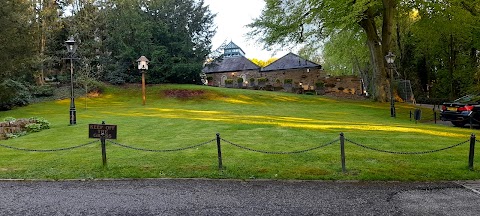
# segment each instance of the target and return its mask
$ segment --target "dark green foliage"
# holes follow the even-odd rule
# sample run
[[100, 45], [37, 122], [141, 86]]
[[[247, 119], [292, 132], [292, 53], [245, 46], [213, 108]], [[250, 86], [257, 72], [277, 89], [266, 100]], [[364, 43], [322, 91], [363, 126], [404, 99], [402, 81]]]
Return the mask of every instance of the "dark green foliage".
[[262, 78], [258, 78], [257, 81], [260, 83], [264, 83], [268, 81], [268, 79], [264, 77], [260, 77]]
[[48, 85], [44, 85], [42, 86], [33, 86], [31, 92], [34, 97], [46, 97], [53, 96], [54, 94], [54, 87]]
[[284, 82], [284, 84], [292, 84], [293, 80], [291, 79], [285, 79]]
[[323, 82], [316, 82], [315, 85], [317, 88], [321, 88], [325, 87], [325, 83]]
[[29, 100], [30, 100], [32, 96], [28, 87], [24, 83], [9, 79], [0, 84], [0, 110], [7, 110], [11, 109], [16, 106], [24, 106], [29, 104]]
[[105, 41], [107, 45], [106, 48], [111, 51], [110, 59], [106, 63], [105, 81], [116, 84], [140, 81], [140, 74], [137, 68], [136, 60], [144, 54], [150, 61], [146, 79], [147, 83], [200, 83], [199, 75], [203, 62], [211, 47], [211, 39], [214, 33], [213, 22], [214, 15], [203, 5], [203, 1], [195, 1], [191, 0], [175, 1], [171, 0], [142, 2], [140, 4], [136, 1], [128, 0], [124, 1], [112, 1], [117, 7], [106, 9], [106, 26], [107, 36]]

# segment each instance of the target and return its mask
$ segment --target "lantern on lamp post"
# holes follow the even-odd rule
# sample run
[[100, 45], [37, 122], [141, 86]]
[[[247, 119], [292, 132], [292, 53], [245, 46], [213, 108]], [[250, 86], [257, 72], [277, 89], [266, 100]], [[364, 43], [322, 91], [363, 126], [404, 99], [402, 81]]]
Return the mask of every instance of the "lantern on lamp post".
[[141, 56], [137, 61], [138, 65], [138, 69], [141, 71], [142, 75], [142, 105], [145, 105], [146, 97], [145, 80], [145, 73], [147, 69], [148, 71], [148, 64], [149, 60], [144, 56]]
[[395, 55], [391, 52], [389, 52], [385, 57], [385, 59], [387, 63], [387, 65], [390, 71], [390, 92], [391, 112], [391, 117], [396, 117], [395, 104], [395, 100], [393, 94], [393, 70], [395, 58]]
[[74, 57], [77, 47], [76, 41], [75, 41], [73, 36], [71, 36], [66, 42], [65, 40], [67, 51], [69, 55], [66, 59], [70, 59], [70, 68], [71, 88], [70, 107], [70, 125], [75, 125], [76, 123], [76, 111], [74, 99], [74, 94], [73, 75], [73, 63]]

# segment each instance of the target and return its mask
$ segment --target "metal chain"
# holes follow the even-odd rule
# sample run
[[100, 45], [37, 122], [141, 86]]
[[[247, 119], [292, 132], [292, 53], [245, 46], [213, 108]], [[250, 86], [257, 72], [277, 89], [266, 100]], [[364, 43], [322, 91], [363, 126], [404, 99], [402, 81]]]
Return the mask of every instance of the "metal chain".
[[109, 142], [115, 145], [126, 148], [142, 151], [157, 152], [169, 152], [180, 151], [194, 148], [202, 146], [210, 143], [216, 140], [217, 139], [213, 139], [202, 143], [191, 146], [181, 148], [173, 149], [160, 150], [148, 149], [136, 147], [134, 147], [118, 143], [113, 141], [107, 140]]
[[0, 147], [8, 148], [16, 150], [34, 152], [50, 152], [61, 151], [70, 150], [82, 147], [93, 144], [94, 143], [99, 142], [99, 140], [96, 140], [94, 141], [76, 146], [63, 148], [53, 149], [28, 149], [16, 147], [0, 144]]
[[247, 147], [236, 144], [222, 138], [221, 139], [221, 140], [239, 148], [250, 151], [268, 154], [297, 154], [306, 152], [322, 148], [333, 144], [334, 143], [339, 141], [339, 139], [334, 140], [328, 143], [315, 147], [303, 150], [287, 152], [279, 152], [269, 151], [257, 150]]
[[350, 140], [345, 138], [345, 140], [353, 144], [367, 149], [376, 151], [381, 152], [395, 154], [402, 154], [407, 155], [407, 154], [411, 155], [418, 154], [425, 154], [437, 152], [453, 148], [469, 142], [470, 140], [465, 141], [454, 145], [439, 149], [426, 151], [416, 152], [400, 152], [385, 150], [380, 149], [372, 147], [367, 146]]

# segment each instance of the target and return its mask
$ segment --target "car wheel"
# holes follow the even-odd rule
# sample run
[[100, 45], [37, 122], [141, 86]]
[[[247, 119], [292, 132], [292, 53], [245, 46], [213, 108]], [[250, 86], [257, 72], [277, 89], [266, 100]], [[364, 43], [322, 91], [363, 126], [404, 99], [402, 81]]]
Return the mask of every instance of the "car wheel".
[[452, 121], [451, 123], [456, 127], [463, 127], [466, 123], [467, 122], [461, 121]]

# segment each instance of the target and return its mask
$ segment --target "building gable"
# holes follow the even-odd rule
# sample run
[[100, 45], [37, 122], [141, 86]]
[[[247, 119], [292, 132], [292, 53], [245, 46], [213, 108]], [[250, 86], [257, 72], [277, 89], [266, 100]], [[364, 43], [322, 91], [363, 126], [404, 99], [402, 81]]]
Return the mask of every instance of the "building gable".
[[311, 61], [304, 59], [299, 56], [291, 52], [286, 55], [275, 61], [262, 69], [261, 71], [265, 71], [265, 72], [269, 71], [284, 70], [292, 69], [311, 68], [321, 68], [321, 65], [315, 63]]
[[255, 64], [245, 57], [243, 56], [235, 56], [237, 57], [224, 58], [220, 61], [218, 61], [211, 63], [207, 65], [203, 68], [202, 72], [207, 73], [213, 73], [228, 72], [237, 71], [256, 70], [260, 70], [260, 67]]

